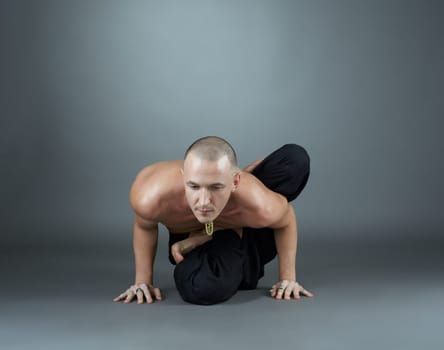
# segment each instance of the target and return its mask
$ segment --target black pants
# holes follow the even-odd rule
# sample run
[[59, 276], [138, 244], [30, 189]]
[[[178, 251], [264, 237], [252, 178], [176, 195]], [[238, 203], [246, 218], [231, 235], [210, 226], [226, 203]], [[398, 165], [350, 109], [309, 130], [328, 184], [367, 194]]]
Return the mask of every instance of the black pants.
[[[184, 260], [174, 268], [174, 277], [176, 286], [183, 300], [195, 304], [209, 305], [225, 301], [231, 297], [240, 289], [255, 289], [259, 280], [264, 274], [264, 265], [274, 259], [277, 253], [273, 229], [267, 228], [256, 229], [244, 227], [242, 239], [234, 230], [221, 230], [214, 232], [212, 240], [196, 248], [186, 255]], [[266, 157], [251, 173], [264, 183], [268, 188], [285, 196], [289, 202], [295, 199], [306, 185], [310, 171], [310, 158], [303, 147], [293, 144], [286, 144]], [[189, 234], [170, 234], [169, 249], [169, 259], [171, 263], [176, 264], [171, 254], [171, 245], [178, 241], [187, 238]]]

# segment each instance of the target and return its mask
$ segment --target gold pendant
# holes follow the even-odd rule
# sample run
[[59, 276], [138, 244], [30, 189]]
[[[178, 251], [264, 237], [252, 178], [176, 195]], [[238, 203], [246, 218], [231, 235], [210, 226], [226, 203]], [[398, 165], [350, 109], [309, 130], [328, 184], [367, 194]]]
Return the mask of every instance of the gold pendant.
[[213, 234], [213, 230], [214, 226], [213, 227], [213, 222], [209, 222], [211, 223], [205, 223], [205, 230], [207, 235], [210, 236]]

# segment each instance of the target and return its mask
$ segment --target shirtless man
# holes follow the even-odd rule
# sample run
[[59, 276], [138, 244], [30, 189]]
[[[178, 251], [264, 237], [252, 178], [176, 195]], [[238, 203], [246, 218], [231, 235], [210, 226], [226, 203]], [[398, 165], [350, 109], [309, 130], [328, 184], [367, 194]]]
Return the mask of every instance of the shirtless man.
[[[279, 281], [270, 288], [270, 296], [276, 299], [300, 299], [301, 294], [312, 298], [312, 293], [303, 288], [296, 280], [297, 225], [294, 211], [289, 202], [299, 194], [308, 179], [308, 156], [302, 147], [295, 145], [286, 145], [265, 159], [256, 161], [242, 170], [238, 168], [235, 152], [228, 142], [218, 137], [211, 136], [198, 139], [188, 149], [183, 160], [159, 162], [142, 169], [135, 179], [130, 192], [130, 202], [135, 214], [133, 229], [133, 245], [135, 257], [135, 283], [113, 300], [129, 303], [136, 297], [139, 304], [162, 300], [160, 289], [154, 286], [153, 270], [158, 238], [158, 223], [164, 224], [170, 233], [170, 261], [176, 265], [174, 275], [177, 289], [185, 301], [198, 304], [212, 304], [227, 300], [239, 289], [253, 289], [263, 274], [263, 265], [278, 255], [279, 259]], [[297, 182], [288, 182], [286, 178], [281, 178], [282, 169], [275, 169], [283, 164], [288, 168], [295, 169]], [[283, 163], [294, 158], [297, 160], [295, 168]], [[260, 180], [261, 176], [270, 187], [276, 187], [276, 191], [271, 190]], [[292, 194], [286, 195], [287, 187]], [[188, 233], [188, 238], [184, 237], [183, 233]], [[297, 158], [288, 155], [297, 154]]]

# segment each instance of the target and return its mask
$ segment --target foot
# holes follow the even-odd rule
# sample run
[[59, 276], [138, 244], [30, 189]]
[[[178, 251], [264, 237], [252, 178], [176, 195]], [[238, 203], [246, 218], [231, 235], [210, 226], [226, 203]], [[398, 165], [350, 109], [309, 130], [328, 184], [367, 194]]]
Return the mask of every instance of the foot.
[[175, 243], [171, 246], [171, 253], [177, 265], [184, 260], [184, 256], [190, 252], [197, 247], [210, 240], [213, 237], [209, 236], [200, 234], [190, 234], [189, 238]]
[[246, 166], [243, 170], [246, 172], [250, 173], [264, 160], [262, 159], [258, 159], [256, 160], [250, 164]]

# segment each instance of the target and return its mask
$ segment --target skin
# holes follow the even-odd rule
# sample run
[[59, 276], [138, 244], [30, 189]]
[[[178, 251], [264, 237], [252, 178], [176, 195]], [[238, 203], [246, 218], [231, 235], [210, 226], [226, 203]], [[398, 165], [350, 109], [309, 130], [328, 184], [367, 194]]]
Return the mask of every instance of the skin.
[[243, 227], [248, 226], [254, 228], [269, 227], [274, 229], [275, 238], [279, 261], [279, 281], [270, 288], [270, 295], [276, 299], [300, 299], [301, 294], [313, 298], [313, 294], [303, 288], [296, 280], [296, 265], [297, 231], [296, 218], [293, 208], [282, 195], [271, 191], [250, 173], [261, 161], [256, 161], [242, 170], [231, 166], [226, 156], [216, 161], [203, 160], [192, 152], [183, 160], [159, 162], [142, 169], [135, 179], [130, 192], [130, 202], [135, 214], [133, 226], [133, 243], [136, 271], [134, 284], [113, 300], [117, 302], [122, 301], [129, 303], [136, 298], [138, 303], [151, 303], [155, 300], [162, 301], [161, 290], [153, 285], [153, 271], [158, 239], [158, 225], [163, 224], [172, 233], [191, 232], [189, 239], [178, 242], [171, 247], [173, 257], [178, 264], [185, 259], [188, 252], [212, 238], [205, 234], [204, 223], [214, 222], [214, 230], [223, 229], [233, 229], [241, 236]]

